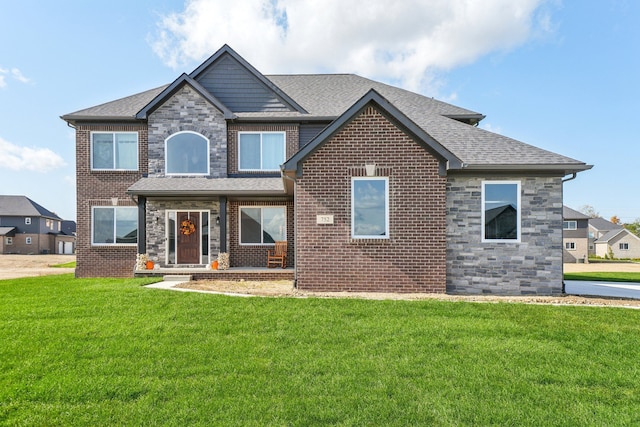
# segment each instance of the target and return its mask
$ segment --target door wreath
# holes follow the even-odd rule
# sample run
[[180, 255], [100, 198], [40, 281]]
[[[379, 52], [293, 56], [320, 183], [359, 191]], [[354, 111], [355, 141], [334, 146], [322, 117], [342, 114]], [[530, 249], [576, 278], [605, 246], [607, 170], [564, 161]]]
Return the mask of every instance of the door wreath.
[[196, 229], [194, 223], [189, 219], [181, 221], [180, 230], [182, 234], [187, 235], [187, 236], [194, 233]]

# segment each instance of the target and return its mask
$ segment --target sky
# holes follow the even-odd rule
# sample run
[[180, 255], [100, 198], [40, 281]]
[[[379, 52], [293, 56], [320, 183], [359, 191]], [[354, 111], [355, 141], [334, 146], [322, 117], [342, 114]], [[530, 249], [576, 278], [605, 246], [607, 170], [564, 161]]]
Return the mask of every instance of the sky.
[[564, 204], [579, 211], [587, 204], [606, 219], [615, 215], [625, 223], [640, 218], [640, 141], [635, 124], [640, 108], [640, 1], [631, 0], [404, 0], [393, 5], [383, 0], [134, 0], [87, 1], [83, 0], [0, 0], [0, 194], [25, 195], [65, 219], [75, 219], [75, 132], [59, 116], [170, 83], [184, 72], [189, 73], [226, 43], [264, 74], [319, 73], [354, 73], [430, 96], [486, 115], [479, 127], [594, 165], [564, 185]]

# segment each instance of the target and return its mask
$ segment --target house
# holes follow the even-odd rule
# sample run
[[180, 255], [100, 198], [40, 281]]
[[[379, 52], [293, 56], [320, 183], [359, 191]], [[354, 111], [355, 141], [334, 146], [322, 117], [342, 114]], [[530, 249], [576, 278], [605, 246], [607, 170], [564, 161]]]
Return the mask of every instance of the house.
[[589, 233], [589, 256], [596, 256], [595, 241], [601, 238], [610, 232], [614, 230], [620, 230], [624, 227], [618, 224], [615, 224], [605, 219], [600, 217], [594, 218], [589, 218], [588, 225]]
[[589, 217], [564, 205], [563, 208], [563, 262], [567, 263], [588, 262], [589, 248]]
[[[287, 240], [289, 269], [278, 272], [294, 277], [300, 289], [335, 291], [373, 291], [517, 294], [558, 294], [562, 292], [562, 183], [592, 166], [476, 127], [484, 115], [353, 74], [263, 75], [226, 44], [190, 74], [183, 74], [167, 85], [62, 116], [76, 130], [77, 160], [78, 240], [76, 276], [128, 276], [145, 273], [133, 269], [137, 254], [146, 254], [157, 264], [153, 274], [190, 273], [194, 278], [272, 273], [265, 268], [267, 251], [276, 241]], [[228, 253], [231, 268], [222, 272], [206, 269], [219, 253]], [[500, 212], [504, 221], [498, 226], [491, 226]]]
[[0, 254], [73, 254], [75, 236], [66, 234], [62, 229], [62, 219], [55, 214], [25, 196], [7, 195], [0, 195]]
[[640, 259], [640, 238], [625, 228], [611, 230], [603, 236], [594, 241], [595, 249], [595, 255], [604, 258], [627, 259]]

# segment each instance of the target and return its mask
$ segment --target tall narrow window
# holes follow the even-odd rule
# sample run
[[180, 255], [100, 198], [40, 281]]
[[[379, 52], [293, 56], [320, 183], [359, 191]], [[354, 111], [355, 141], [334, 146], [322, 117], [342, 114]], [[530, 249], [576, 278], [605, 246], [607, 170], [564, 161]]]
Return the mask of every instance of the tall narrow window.
[[352, 177], [351, 199], [352, 205], [351, 210], [352, 238], [367, 239], [389, 238], [389, 212], [388, 177]]
[[97, 245], [122, 244], [137, 244], [138, 218], [138, 211], [136, 207], [94, 207], [92, 213], [92, 244]]
[[240, 207], [240, 240], [241, 244], [272, 244], [276, 241], [286, 240], [286, 207]]
[[166, 140], [165, 145], [166, 175], [209, 175], [209, 140], [197, 133], [191, 132], [181, 132], [173, 135]]
[[285, 132], [240, 132], [238, 136], [239, 140], [238, 146], [239, 158], [239, 170], [244, 171], [280, 171], [280, 166], [285, 160]]
[[520, 181], [483, 181], [482, 202], [483, 211], [482, 209], [483, 230], [482, 237], [483, 241], [520, 241], [520, 224], [521, 220], [520, 205]]
[[93, 170], [138, 170], [138, 134], [134, 132], [95, 132], [91, 134], [91, 148], [92, 152], [91, 156], [92, 166]]

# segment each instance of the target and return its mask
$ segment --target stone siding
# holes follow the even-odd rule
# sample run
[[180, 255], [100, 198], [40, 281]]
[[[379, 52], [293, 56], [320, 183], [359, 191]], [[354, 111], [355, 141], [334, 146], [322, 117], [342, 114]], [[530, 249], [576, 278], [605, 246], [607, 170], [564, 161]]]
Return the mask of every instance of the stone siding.
[[[535, 177], [501, 176], [472, 177], [460, 174], [447, 177], [447, 292], [453, 294], [541, 295], [556, 295], [562, 292], [563, 271], [562, 264], [562, 183], [560, 177]], [[482, 242], [481, 197], [483, 180], [500, 180], [521, 181], [521, 241], [505, 243]]]
[[210, 176], [216, 178], [227, 176], [227, 141], [226, 122], [222, 113], [214, 107], [204, 98], [188, 85], [185, 85], [160, 107], [149, 115], [148, 123], [149, 133], [149, 155], [148, 162], [149, 176], [165, 176], [165, 140], [175, 133], [186, 131], [196, 132], [209, 139], [210, 171]]

